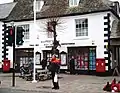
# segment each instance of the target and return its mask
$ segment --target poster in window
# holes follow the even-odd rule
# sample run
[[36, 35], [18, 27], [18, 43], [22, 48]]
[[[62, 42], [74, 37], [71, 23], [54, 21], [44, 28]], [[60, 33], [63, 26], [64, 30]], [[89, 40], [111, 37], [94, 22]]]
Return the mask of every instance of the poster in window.
[[36, 64], [40, 64], [40, 54], [37, 54], [35, 58], [36, 58], [35, 62]]
[[61, 57], [61, 65], [66, 65], [66, 55], [62, 54]]

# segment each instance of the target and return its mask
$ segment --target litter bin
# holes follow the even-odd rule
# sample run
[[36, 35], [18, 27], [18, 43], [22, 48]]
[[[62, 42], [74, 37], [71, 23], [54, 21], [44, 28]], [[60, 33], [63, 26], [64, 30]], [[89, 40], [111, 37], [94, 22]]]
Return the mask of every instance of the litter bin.
[[10, 70], [10, 60], [4, 60], [3, 63], [3, 72], [9, 72]]
[[97, 58], [96, 61], [96, 72], [105, 72], [105, 59], [103, 58]]

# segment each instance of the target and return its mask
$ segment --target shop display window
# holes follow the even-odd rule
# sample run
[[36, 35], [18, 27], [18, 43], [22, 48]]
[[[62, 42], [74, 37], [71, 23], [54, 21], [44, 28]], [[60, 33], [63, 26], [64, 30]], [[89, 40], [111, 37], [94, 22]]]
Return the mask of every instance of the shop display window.
[[84, 47], [79, 47], [75, 48], [69, 48], [68, 51], [69, 56], [68, 54], [68, 58], [69, 60], [71, 56], [74, 56], [75, 60], [75, 69], [78, 70], [96, 70], [96, 48]]

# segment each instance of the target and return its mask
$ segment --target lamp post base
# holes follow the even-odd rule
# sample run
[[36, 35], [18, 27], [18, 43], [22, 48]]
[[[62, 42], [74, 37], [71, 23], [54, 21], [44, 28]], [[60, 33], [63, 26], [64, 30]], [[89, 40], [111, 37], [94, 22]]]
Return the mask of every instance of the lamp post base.
[[32, 83], [37, 83], [37, 81], [35, 80], [33, 80]]

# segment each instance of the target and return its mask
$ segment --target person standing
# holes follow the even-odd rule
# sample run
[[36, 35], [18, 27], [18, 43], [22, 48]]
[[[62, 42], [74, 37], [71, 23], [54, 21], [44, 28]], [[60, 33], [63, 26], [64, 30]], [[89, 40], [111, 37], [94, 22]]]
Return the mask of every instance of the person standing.
[[59, 89], [58, 76], [57, 75], [59, 71], [60, 67], [60, 59], [56, 58], [55, 54], [54, 56], [53, 54], [51, 61], [50, 62], [50, 66], [49, 70], [51, 71], [52, 78], [53, 88], [51, 89]]
[[75, 74], [75, 60], [73, 55], [72, 58], [70, 60], [70, 74]]
[[31, 78], [33, 75], [34, 63], [33, 64], [32, 60], [29, 61], [29, 67], [28, 65], [29, 71], [29, 73], [31, 74]]
[[42, 61], [41, 60], [42, 69], [44, 70], [47, 65], [47, 61], [44, 57]]

